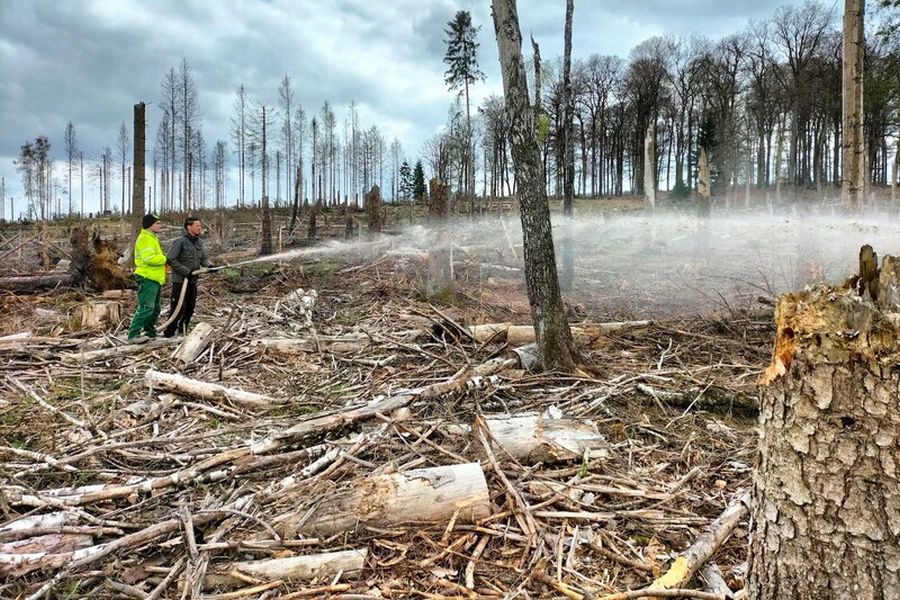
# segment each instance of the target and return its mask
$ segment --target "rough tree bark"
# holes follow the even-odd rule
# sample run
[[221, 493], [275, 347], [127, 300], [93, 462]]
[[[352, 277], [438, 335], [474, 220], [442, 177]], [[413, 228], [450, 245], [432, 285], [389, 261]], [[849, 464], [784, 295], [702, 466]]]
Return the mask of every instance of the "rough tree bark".
[[711, 211], [710, 188], [711, 180], [709, 162], [707, 150], [701, 147], [698, 163], [698, 200], [697, 202], [698, 216], [702, 218], [709, 218]]
[[563, 135], [565, 166], [562, 234], [561, 247], [562, 261], [561, 288], [567, 291], [571, 290], [574, 283], [574, 245], [573, 236], [575, 163], [574, 158], [574, 148], [573, 113], [574, 95], [572, 90], [571, 75], [572, 26], [574, 6], [574, 0], [566, 0], [566, 8], [564, 34], [563, 87], [564, 118]]
[[449, 186], [442, 183], [438, 178], [430, 180], [429, 209], [429, 225], [433, 230], [432, 244], [429, 249], [428, 260], [428, 273], [425, 292], [427, 298], [436, 298], [444, 300], [451, 300], [454, 294], [454, 282], [450, 236], [447, 230], [447, 219], [449, 211]]
[[133, 160], [132, 213], [133, 233], [136, 238], [141, 228], [141, 220], [145, 212], [145, 124], [145, 103], [141, 102], [134, 105], [133, 136]]
[[797, 598], [876, 600], [900, 598], [900, 413], [897, 409], [897, 390], [900, 383], [897, 348], [900, 326], [895, 318], [900, 308], [900, 262], [887, 256], [879, 272], [872, 247], [865, 246], [861, 254], [861, 273], [836, 289], [826, 286], [782, 296], [776, 309], [777, 332], [772, 364], [761, 379], [759, 465], [754, 477], [748, 592], [752, 600], [785, 600]]
[[865, 150], [863, 118], [864, 38], [863, 22], [864, 18], [864, 0], [845, 0], [843, 21], [842, 64], [842, 129], [843, 133], [842, 148], [842, 199], [847, 210], [858, 211], [862, 209], [864, 200]]
[[371, 189], [364, 197], [364, 203], [367, 216], [369, 234], [381, 233], [383, 226], [383, 218], [382, 201], [380, 189], [378, 185], [374, 185]]
[[532, 111], [529, 102], [524, 66], [521, 51], [521, 37], [515, 0], [493, 0], [493, 18], [499, 51], [513, 160], [520, 202], [520, 216], [523, 230], [525, 278], [542, 365], [549, 370], [574, 368], [575, 356], [571, 334], [563, 306], [558, 279], [547, 195]]
[[655, 146], [656, 140], [655, 125], [652, 121], [647, 129], [645, 137], [644, 162], [644, 190], [648, 205], [651, 209], [655, 208], [656, 202], [656, 157]]

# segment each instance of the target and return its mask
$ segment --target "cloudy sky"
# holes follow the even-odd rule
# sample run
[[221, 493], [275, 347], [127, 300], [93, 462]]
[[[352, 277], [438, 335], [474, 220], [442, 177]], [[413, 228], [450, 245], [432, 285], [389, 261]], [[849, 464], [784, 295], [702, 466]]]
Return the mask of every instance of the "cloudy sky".
[[[49, 136], [62, 181], [63, 131], [71, 119], [86, 160], [98, 158], [104, 146], [115, 148], [118, 129], [124, 121], [130, 130], [134, 103], [148, 101], [148, 152], [159, 116], [160, 82], [165, 72], [186, 57], [195, 75], [205, 140], [227, 139], [235, 89], [243, 83], [254, 102], [276, 105], [278, 83], [287, 73], [307, 114], [318, 112], [326, 99], [334, 108], [340, 124], [351, 101], [358, 103], [361, 126], [377, 125], [388, 142], [397, 137], [411, 162], [420, 156], [423, 142], [442, 128], [453, 96], [443, 82], [446, 25], [458, 9], [471, 11], [474, 24], [480, 25], [480, 66], [487, 78], [473, 90], [473, 101], [502, 91], [488, 0], [74, 0], [0, 0], [0, 175], [6, 179], [6, 197], [17, 196], [17, 213], [23, 189], [13, 163], [21, 145], [41, 134]], [[742, 30], [750, 20], [770, 17], [779, 5], [799, 3], [789, 0], [576, 0], [572, 50], [575, 58], [593, 53], [627, 55], [636, 44], [652, 35], [688, 35], [697, 30], [698, 14], [704, 15], [704, 33], [715, 38]], [[562, 54], [565, 0], [519, 0], [519, 12], [523, 36], [534, 35], [546, 60]], [[96, 210], [95, 189], [87, 187], [86, 210]], [[235, 197], [229, 181], [229, 198]]]

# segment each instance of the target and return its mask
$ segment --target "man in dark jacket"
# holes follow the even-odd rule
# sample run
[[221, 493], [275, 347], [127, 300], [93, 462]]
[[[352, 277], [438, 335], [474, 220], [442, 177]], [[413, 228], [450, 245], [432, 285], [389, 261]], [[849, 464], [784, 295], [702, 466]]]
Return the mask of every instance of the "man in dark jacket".
[[202, 221], [196, 217], [188, 217], [184, 222], [184, 235], [174, 242], [167, 254], [168, 261], [173, 271], [171, 279], [172, 283], [170, 315], [175, 314], [182, 291], [182, 287], [186, 286], [183, 301], [179, 312], [164, 331], [164, 336], [168, 338], [174, 336], [176, 332], [183, 334], [187, 332], [188, 326], [194, 310], [196, 302], [198, 275], [194, 272], [203, 267], [208, 268], [212, 267], [208, 259], [203, 241], [199, 238], [204, 228]]

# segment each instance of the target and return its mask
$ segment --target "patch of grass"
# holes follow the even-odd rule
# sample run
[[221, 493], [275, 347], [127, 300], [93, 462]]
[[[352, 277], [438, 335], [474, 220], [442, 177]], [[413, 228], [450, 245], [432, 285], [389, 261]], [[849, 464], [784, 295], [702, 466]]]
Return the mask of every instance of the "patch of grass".
[[82, 395], [81, 382], [80, 378], [76, 377], [69, 377], [54, 381], [54, 385], [50, 389], [46, 400], [52, 404], [63, 403], [69, 400], [79, 399]]
[[301, 268], [304, 273], [309, 276], [327, 276], [332, 275], [347, 265], [344, 262], [332, 259], [318, 259], [320, 260], [311, 261], [307, 263], [302, 263]]
[[347, 310], [338, 312], [334, 318], [334, 323], [345, 325], [354, 325], [364, 320], [368, 316], [360, 309], [349, 309]]

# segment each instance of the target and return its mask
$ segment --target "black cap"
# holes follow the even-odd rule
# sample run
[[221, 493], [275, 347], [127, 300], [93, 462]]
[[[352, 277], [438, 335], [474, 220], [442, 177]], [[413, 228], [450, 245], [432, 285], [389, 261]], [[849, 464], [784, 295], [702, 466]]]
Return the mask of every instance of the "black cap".
[[158, 217], [151, 213], [147, 213], [142, 219], [142, 228], [147, 229], [160, 220]]

